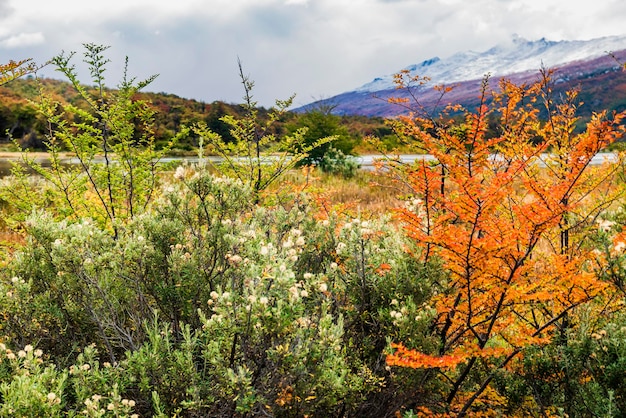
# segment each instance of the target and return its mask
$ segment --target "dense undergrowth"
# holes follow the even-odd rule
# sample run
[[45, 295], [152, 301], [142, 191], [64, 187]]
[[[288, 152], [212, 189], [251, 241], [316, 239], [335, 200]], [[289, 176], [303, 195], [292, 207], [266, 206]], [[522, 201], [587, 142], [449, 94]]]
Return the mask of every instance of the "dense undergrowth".
[[[296, 157], [259, 164], [268, 147], [282, 142], [267, 120], [259, 120], [246, 84], [247, 112], [240, 118], [225, 118], [236, 141], [230, 146], [204, 123], [189, 128], [203, 136], [202, 147], [218, 147], [228, 163], [211, 170], [203, 159], [171, 169], [154, 163], [162, 154], [154, 148], [153, 109], [135, 98], [145, 83], [125, 79], [117, 91], [81, 89], [67, 55], [54, 59], [85, 101], [81, 106], [63, 104], [42, 96], [37, 109], [51, 121], [46, 142], [54, 162], [49, 169], [26, 157], [25, 162], [40, 174], [36, 178], [17, 168], [0, 187], [3, 219], [14, 235], [3, 247], [0, 289], [0, 417], [185, 417], [600, 416], [625, 416], [626, 335], [624, 301], [626, 250], [622, 160], [591, 168], [591, 157], [623, 134], [622, 115], [597, 114], [583, 134], [574, 134], [576, 95], [558, 103], [550, 97], [549, 73], [535, 86], [503, 85], [500, 97], [462, 119], [429, 115], [417, 106], [412, 116], [389, 123], [401, 140], [417, 144], [438, 159], [409, 165], [387, 161], [375, 192], [365, 193], [364, 172], [348, 178], [319, 173], [317, 169], [292, 170], [312, 150], [333, 140], [306, 139], [306, 126], [291, 132], [289, 152]], [[87, 44], [86, 60], [92, 65], [95, 84], [103, 86], [104, 48]], [[69, 147], [81, 163], [70, 167], [54, 163], [56, 154]], [[7, 80], [22, 75], [20, 62], [1, 67]], [[499, 119], [500, 137], [485, 136], [485, 124]], [[551, 121], [539, 121], [535, 107], [545, 103]]]

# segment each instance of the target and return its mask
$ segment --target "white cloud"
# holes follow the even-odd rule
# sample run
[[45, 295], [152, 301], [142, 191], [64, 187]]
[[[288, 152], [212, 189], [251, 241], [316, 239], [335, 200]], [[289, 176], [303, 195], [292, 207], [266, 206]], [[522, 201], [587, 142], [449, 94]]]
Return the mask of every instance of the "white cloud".
[[[80, 50], [82, 42], [90, 42], [113, 46], [107, 53], [114, 67], [121, 68], [125, 54], [129, 56], [131, 73], [141, 78], [160, 72], [153, 89], [209, 101], [220, 99], [233, 102], [239, 101], [242, 94], [236, 68], [237, 56], [243, 61], [244, 69], [256, 82], [255, 94], [261, 105], [271, 105], [274, 98], [284, 98], [298, 92], [296, 103], [303, 104], [315, 97], [327, 97], [359, 86], [376, 77], [435, 56], [445, 57], [469, 49], [481, 51], [508, 40], [514, 32], [527, 39], [583, 39], [624, 33], [623, 22], [626, 4], [623, 0], [606, 0], [602, 2], [587, 0], [475, 0], [190, 0], [163, 1], [145, 0], [109, 0], [105, 2], [61, 0], [0, 0], [0, 50], [11, 48], [12, 59], [31, 57], [41, 63], [60, 51]], [[113, 84], [119, 72], [112, 70], [107, 74]]]
[[0, 41], [0, 46], [4, 48], [11, 49], [42, 44], [45, 42], [45, 36], [40, 32], [36, 32], [34, 33], [20, 33], [1, 40]]

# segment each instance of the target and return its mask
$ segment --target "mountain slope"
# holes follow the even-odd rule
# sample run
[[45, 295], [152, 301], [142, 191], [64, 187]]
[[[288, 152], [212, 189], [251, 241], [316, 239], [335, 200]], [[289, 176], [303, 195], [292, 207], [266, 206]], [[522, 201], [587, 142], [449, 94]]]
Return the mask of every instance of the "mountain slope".
[[[556, 42], [543, 39], [536, 41], [528, 41], [518, 37], [513, 38], [510, 42], [499, 45], [481, 53], [470, 51], [456, 54], [446, 59], [433, 58], [405, 68], [412, 76], [416, 75], [430, 77], [432, 85], [418, 89], [421, 103], [428, 107], [447, 104], [448, 102], [469, 105], [476, 101], [482, 79], [488, 73], [492, 78], [492, 85], [497, 85], [495, 81], [501, 77], [509, 78], [517, 82], [533, 81], [537, 78], [540, 68], [557, 68], [554, 78], [558, 91], [580, 86], [582, 95], [599, 82], [608, 83], [614, 87], [618, 85], [626, 85], [626, 73], [622, 72], [618, 61], [608, 55], [611, 51], [620, 62], [626, 60], [626, 36], [601, 38], [588, 41], [566, 41]], [[341, 114], [354, 114], [370, 116], [392, 116], [403, 113], [403, 108], [388, 103], [387, 99], [391, 97], [406, 97], [406, 92], [396, 90], [392, 74], [377, 78], [354, 90], [323, 100], [335, 106], [335, 112]], [[444, 103], [437, 103], [440, 94], [429, 88], [437, 84], [455, 85], [454, 90], [446, 96]], [[607, 103], [620, 98], [603, 97], [592, 100]], [[321, 102], [315, 102], [300, 109], [318, 106]], [[597, 95], [603, 91], [595, 89]], [[610, 95], [609, 91], [603, 92]]]

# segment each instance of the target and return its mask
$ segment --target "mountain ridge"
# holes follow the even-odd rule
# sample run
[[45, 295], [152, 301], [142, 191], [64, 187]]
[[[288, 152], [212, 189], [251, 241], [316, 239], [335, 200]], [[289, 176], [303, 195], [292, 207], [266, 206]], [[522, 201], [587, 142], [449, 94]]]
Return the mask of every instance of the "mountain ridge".
[[[410, 75], [430, 78], [429, 87], [442, 84], [455, 86], [453, 93], [447, 95], [447, 100], [464, 105], [468, 97], [477, 95], [483, 78], [488, 74], [494, 79], [505, 77], [517, 82], [527, 82], [536, 79], [541, 68], [555, 68], [554, 81], [561, 88], [576, 87], [577, 82], [586, 85], [590, 84], [589, 77], [596, 77], [604, 73], [611, 73], [620, 82], [626, 83], [626, 78], [620, 63], [626, 61], [626, 36], [615, 36], [599, 38], [586, 41], [552, 41], [542, 38], [536, 41], [530, 41], [515, 35], [509, 42], [499, 44], [483, 52], [467, 51], [457, 53], [447, 58], [432, 57], [417, 64], [413, 64], [404, 68]], [[406, 97], [401, 90], [397, 90], [394, 81], [394, 73], [379, 77], [357, 88], [323, 100], [314, 102], [301, 107], [296, 111], [303, 111], [324, 104], [332, 104], [335, 113], [369, 116], [393, 116], [403, 113], [402, 109], [388, 103], [390, 97]], [[422, 104], [433, 105], [440, 95], [427, 86], [418, 88]]]

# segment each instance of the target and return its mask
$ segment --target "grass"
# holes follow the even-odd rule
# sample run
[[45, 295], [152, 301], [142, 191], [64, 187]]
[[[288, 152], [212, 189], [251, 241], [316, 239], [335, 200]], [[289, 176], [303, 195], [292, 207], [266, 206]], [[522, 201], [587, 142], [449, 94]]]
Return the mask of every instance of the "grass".
[[280, 183], [276, 183], [267, 193], [277, 193], [288, 188], [292, 190], [302, 190], [326, 201], [336, 210], [355, 216], [365, 216], [378, 215], [389, 212], [404, 203], [397, 197], [406, 192], [400, 183], [391, 178], [388, 174], [365, 170], [359, 170], [353, 178], [344, 178], [340, 176], [323, 173], [318, 168], [311, 171], [305, 169], [301, 170], [293, 170], [286, 174]]

